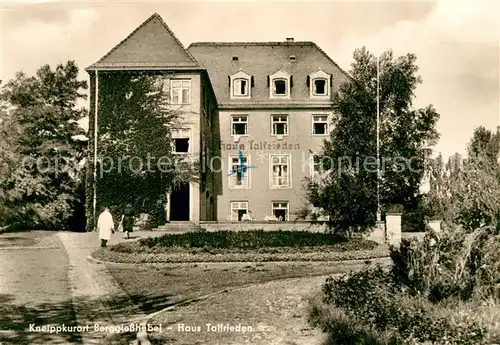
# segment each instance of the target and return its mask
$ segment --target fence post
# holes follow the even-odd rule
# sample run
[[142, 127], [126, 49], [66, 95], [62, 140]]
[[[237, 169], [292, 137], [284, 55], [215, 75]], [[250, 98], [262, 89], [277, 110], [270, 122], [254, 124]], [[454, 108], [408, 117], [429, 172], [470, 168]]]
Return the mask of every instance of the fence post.
[[441, 232], [441, 220], [432, 220], [428, 222], [428, 226], [434, 231], [438, 233]]
[[399, 246], [401, 242], [401, 213], [386, 213], [386, 240], [389, 245]]

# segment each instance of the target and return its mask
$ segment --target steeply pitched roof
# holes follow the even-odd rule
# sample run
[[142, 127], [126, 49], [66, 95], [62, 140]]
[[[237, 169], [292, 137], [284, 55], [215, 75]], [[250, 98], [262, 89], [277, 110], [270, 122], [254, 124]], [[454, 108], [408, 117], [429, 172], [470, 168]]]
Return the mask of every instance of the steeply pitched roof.
[[99, 69], [140, 68], [179, 68], [200, 67], [195, 59], [176, 37], [159, 15], [156, 12], [143, 23], [128, 36], [97, 62], [86, 70]]
[[[287, 42], [201, 42], [192, 44], [187, 48], [200, 64], [207, 69], [218, 100], [221, 104], [256, 103], [291, 103], [317, 102], [309, 98], [310, 92], [307, 83], [307, 76], [320, 68], [332, 76], [333, 86], [333, 91], [350, 78], [330, 57], [313, 42]], [[266, 78], [279, 70], [285, 71], [293, 76], [292, 98], [288, 101], [269, 99], [269, 89]], [[228, 77], [240, 70], [254, 77], [254, 86], [251, 90], [251, 100], [230, 100]], [[291, 61], [290, 56], [295, 56], [295, 60]], [[238, 57], [237, 61], [233, 61], [233, 57]]]

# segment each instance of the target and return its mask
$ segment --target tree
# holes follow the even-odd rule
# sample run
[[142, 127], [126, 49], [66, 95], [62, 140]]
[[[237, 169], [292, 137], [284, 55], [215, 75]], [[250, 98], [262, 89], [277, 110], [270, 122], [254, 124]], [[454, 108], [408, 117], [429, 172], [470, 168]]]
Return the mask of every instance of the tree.
[[468, 145], [467, 158], [463, 158], [458, 154], [453, 155], [443, 170], [441, 157], [434, 160], [433, 168], [431, 172], [431, 187], [426, 199], [428, 213], [449, 222], [460, 224], [465, 230], [470, 231], [485, 225], [496, 225], [500, 220], [500, 167], [498, 162], [499, 156], [499, 133], [495, 134], [483, 127], [479, 127], [474, 132], [473, 137]]
[[39, 226], [57, 228], [66, 226], [76, 199], [76, 191], [79, 182], [77, 176], [81, 168], [79, 164], [84, 156], [85, 145], [78, 137], [84, 134], [77, 122], [88, 114], [85, 110], [77, 107], [77, 102], [86, 98], [83, 92], [87, 86], [86, 81], [78, 81], [78, 68], [72, 60], [64, 64], [60, 64], [53, 70], [47, 65], [42, 66], [33, 77], [29, 77], [21, 72], [3, 88], [0, 96], [10, 107], [10, 121], [20, 127], [22, 135], [18, 136], [15, 141], [16, 151], [20, 156], [18, 163], [7, 177], [2, 186], [3, 193], [8, 196], [5, 204], [11, 211], [9, 222], [20, 222], [29, 227]]
[[136, 213], [146, 213], [152, 216], [155, 224], [164, 220], [164, 209], [167, 195], [173, 185], [182, 181], [195, 180], [198, 172], [197, 164], [181, 156], [172, 154], [172, 128], [181, 128], [184, 113], [169, 106], [169, 95], [162, 90], [168, 75], [156, 75], [140, 72], [99, 73], [99, 100], [98, 157], [99, 163], [96, 183], [97, 203], [109, 205], [115, 212], [121, 213], [127, 204], [131, 204]]
[[[311, 204], [330, 219], [330, 226], [336, 231], [363, 231], [373, 226], [376, 220], [377, 202], [376, 118], [377, 110], [377, 58], [363, 47], [355, 51], [351, 72], [352, 80], [341, 86], [333, 101], [333, 109], [337, 117], [329, 139], [325, 141], [321, 158], [329, 172], [327, 179], [319, 183], [310, 179], [306, 181], [307, 196]], [[439, 136], [435, 128], [439, 116], [431, 105], [421, 109], [413, 109], [412, 105], [415, 89], [422, 80], [417, 74], [416, 55], [410, 54], [395, 58], [390, 50], [380, 56], [380, 84], [379, 88], [380, 130], [381, 143], [380, 148], [380, 197], [382, 205], [403, 205], [406, 211], [416, 210], [420, 199], [419, 190], [425, 171], [425, 166], [430, 154], [430, 147], [435, 144]]]

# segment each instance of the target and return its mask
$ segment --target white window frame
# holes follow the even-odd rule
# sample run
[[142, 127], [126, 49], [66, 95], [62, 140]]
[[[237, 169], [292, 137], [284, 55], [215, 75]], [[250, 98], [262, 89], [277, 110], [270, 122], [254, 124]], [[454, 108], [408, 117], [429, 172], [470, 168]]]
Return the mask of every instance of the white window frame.
[[[288, 136], [290, 132], [289, 123], [289, 115], [287, 114], [272, 114], [270, 118], [270, 121], [271, 126], [270, 128], [272, 137], [273, 136]], [[278, 134], [274, 133], [274, 128], [276, 123], [285, 123], [286, 129], [286, 130], [284, 134]], [[274, 117], [286, 117], [286, 122], [281, 121], [274, 121]]]
[[[239, 163], [239, 155], [237, 154], [230, 154], [228, 158], [228, 170], [229, 174], [228, 179], [228, 188], [231, 189], [250, 189], [251, 187], [251, 168], [248, 168], [245, 173], [244, 178], [242, 185], [232, 185], [232, 181], [235, 177], [236, 173], [231, 173], [232, 172], [233, 168], [233, 158], [234, 158], [238, 159], [238, 163]], [[243, 158], [246, 158], [246, 165], [250, 165], [251, 164], [250, 155], [248, 154], [243, 154]]]
[[[231, 117], [231, 134], [233, 137], [236, 136], [248, 136], [248, 118], [249, 118], [248, 114], [232, 114]], [[245, 134], [236, 134], [234, 130], [234, 125], [238, 123], [245, 123], [246, 125], [246, 127]], [[235, 121], [235, 118], [244, 118], [247, 120], [243, 121]]]
[[[272, 201], [271, 202], [271, 213], [274, 217], [274, 210], [286, 210], [286, 219], [282, 220], [285, 221], [289, 221], [290, 217], [290, 202], [287, 200], [274, 200]], [[273, 207], [275, 206], [273, 205], [279, 203], [286, 203], [286, 208], [280, 207]]]
[[[170, 79], [170, 101], [172, 105], [176, 105], [191, 104], [192, 96], [192, 88], [191, 79], [181, 78], [172, 78], [174, 79]], [[179, 89], [179, 98], [180, 102], [173, 103], [173, 94], [175, 89]], [[184, 100], [183, 94], [183, 90], [187, 90], [189, 91], [188, 95], [189, 100]], [[175, 87], [173, 84], [176, 82], [181, 82], [180, 87]]]
[[[177, 129], [173, 129], [172, 132], [172, 153], [178, 155], [184, 155], [191, 154], [193, 149], [192, 136], [191, 129], [189, 128], [179, 128]], [[188, 151], [186, 152], [176, 152], [175, 149], [175, 139], [188, 139]]]
[[[230, 89], [229, 91], [231, 100], [232, 99], [250, 99], [251, 97], [251, 88], [252, 90], [251, 81], [251, 76], [240, 69], [239, 71], [230, 76]], [[247, 83], [247, 93], [245, 94], [237, 94], [233, 91], [235, 91], [235, 83], [239, 80], [245, 80]]]
[[[269, 76], [269, 97], [272, 99], [277, 99], [290, 98], [291, 96], [291, 91], [290, 80], [291, 75], [283, 70], [280, 70], [273, 74], [274, 75]], [[277, 80], [284, 80], [286, 84], [285, 86], [286, 92], [285, 94], [275, 94], [274, 89], [275, 91], [275, 87], [274, 82]]]
[[[331, 116], [330, 118], [329, 114], [312, 114], [311, 117], [311, 132], [313, 136], [319, 136], [321, 137], [326, 136], [330, 134], [330, 126]], [[324, 134], [318, 134], [314, 132], [314, 125], [317, 123], [326, 123], [326, 129]], [[326, 121], [315, 121], [315, 117], [326, 117]]]
[[[310, 81], [309, 85], [310, 93], [310, 98], [324, 99], [328, 99], [330, 97], [331, 93], [331, 87], [330, 85], [332, 76], [321, 69], [318, 69], [316, 72], [309, 74]], [[315, 91], [315, 80], [325, 79], [325, 88], [326, 94], [316, 94]]]
[[246, 210], [246, 214], [250, 213], [249, 212], [249, 202], [246, 200], [242, 200], [240, 201], [231, 201], [230, 204], [230, 217], [231, 221], [239, 221], [238, 218], [238, 214], [236, 211], [236, 216], [234, 216], [233, 211], [234, 210]]
[[[292, 188], [292, 155], [290, 154], [270, 154], [269, 157], [269, 187], [272, 189], [288, 189]], [[275, 184], [274, 173], [274, 168], [275, 164], [274, 164], [272, 159], [276, 157], [280, 158], [286, 157], [287, 159], [287, 165], [288, 183], [287, 185], [283, 185]], [[285, 177], [278, 177], [278, 179], [283, 178]], [[282, 165], [281, 163], [280, 161], [280, 165]]]
[[[245, 78], [234, 78], [232, 82], [232, 89], [233, 97], [248, 97], [249, 93], [249, 79]], [[242, 88], [240, 83], [245, 82], [246, 86], [245, 90], [247, 91], [243, 94], [241, 91]]]

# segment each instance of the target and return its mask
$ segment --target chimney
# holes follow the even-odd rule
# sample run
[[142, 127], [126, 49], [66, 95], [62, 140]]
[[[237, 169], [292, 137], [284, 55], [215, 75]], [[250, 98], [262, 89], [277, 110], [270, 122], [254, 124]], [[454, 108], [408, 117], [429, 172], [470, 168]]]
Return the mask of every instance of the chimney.
[[286, 37], [286, 42], [294, 42], [294, 38], [292, 37], [288, 37], [287, 39]]

